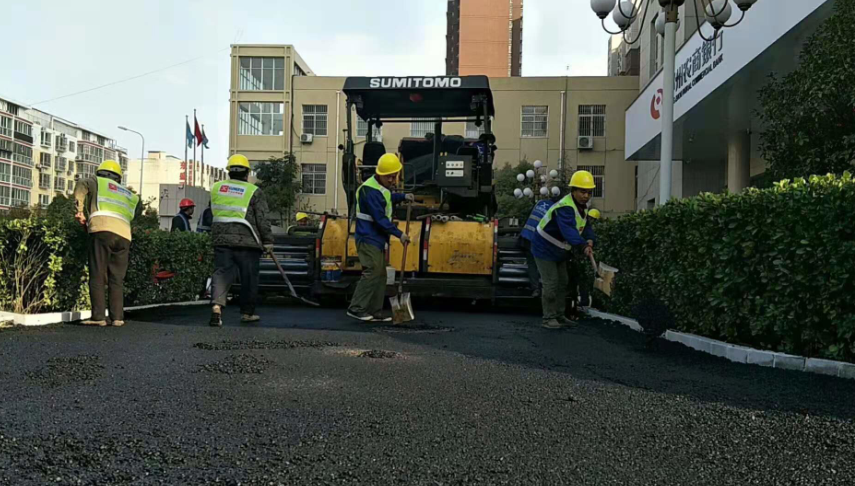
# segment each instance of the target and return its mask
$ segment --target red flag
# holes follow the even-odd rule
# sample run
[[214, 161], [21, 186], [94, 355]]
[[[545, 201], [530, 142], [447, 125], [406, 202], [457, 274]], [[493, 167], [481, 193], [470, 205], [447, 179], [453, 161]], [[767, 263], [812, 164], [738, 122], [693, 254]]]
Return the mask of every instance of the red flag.
[[197, 146], [202, 144], [203, 139], [203, 135], [198, 122], [194, 115], [195, 132], [196, 144]]

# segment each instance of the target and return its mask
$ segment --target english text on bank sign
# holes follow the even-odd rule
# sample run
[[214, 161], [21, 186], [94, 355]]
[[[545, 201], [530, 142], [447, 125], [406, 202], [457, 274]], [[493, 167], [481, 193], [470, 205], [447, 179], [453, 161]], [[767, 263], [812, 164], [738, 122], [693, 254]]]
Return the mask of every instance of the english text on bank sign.
[[371, 78], [370, 83], [370, 88], [458, 88], [462, 86], [462, 79], [458, 77], [411, 77], [399, 78]]

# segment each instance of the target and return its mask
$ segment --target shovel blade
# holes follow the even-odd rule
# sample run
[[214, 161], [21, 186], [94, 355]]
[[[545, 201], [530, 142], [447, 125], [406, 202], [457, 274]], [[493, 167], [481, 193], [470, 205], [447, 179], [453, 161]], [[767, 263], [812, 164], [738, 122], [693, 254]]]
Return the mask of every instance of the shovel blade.
[[597, 277], [594, 283], [594, 288], [601, 291], [608, 296], [611, 296], [612, 289], [611, 284], [606, 282], [603, 278]]
[[392, 310], [394, 324], [400, 324], [414, 320], [414, 314], [411, 301], [410, 294], [409, 292], [397, 295], [391, 298], [390, 302]]

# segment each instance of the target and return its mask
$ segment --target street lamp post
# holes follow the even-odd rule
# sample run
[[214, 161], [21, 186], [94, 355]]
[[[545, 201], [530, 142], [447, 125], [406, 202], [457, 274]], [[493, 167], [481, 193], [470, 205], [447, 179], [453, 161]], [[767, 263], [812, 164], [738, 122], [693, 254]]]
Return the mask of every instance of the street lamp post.
[[141, 151], [140, 168], [140, 181], [139, 194], [142, 199], [143, 192], [143, 172], [145, 156], [145, 141], [144, 137], [141, 133], [123, 126], [118, 126], [119, 129], [137, 134], [141, 137], [142, 145]]
[[[660, 170], [660, 193], [659, 204], [665, 204], [671, 197], [673, 147], [674, 103], [676, 51], [676, 35], [679, 19], [679, 9], [687, 0], [657, 0], [662, 10], [660, 15], [655, 27], [658, 33], [664, 36], [664, 51], [663, 68], [661, 149]], [[622, 35], [625, 42], [631, 45], [637, 43], [642, 37], [648, 10], [653, 0], [591, 0], [591, 7], [600, 19], [604, 30], [613, 35]], [[742, 22], [746, 13], [757, 0], [688, 0], [694, 5], [696, 12], [697, 32], [706, 40], [714, 40], [722, 28], [735, 26]], [[697, 16], [699, 1], [706, 19], [714, 29], [713, 39], [707, 39], [703, 33]], [[642, 22], [635, 40], [630, 40], [626, 35], [634, 21]], [[620, 30], [615, 33], [605, 27], [605, 20], [610, 14]], [[742, 11], [739, 21], [732, 24], [727, 24], [733, 12], [732, 4]]]

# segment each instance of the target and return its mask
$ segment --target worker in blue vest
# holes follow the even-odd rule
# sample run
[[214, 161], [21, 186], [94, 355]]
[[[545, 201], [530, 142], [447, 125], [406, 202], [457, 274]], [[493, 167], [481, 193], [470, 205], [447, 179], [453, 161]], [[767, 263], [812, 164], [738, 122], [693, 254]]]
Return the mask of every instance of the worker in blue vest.
[[403, 244], [409, 243], [411, 239], [392, 223], [393, 205], [405, 200], [414, 201], [414, 195], [393, 193], [391, 191], [403, 166], [396, 154], [388, 153], [380, 157], [374, 175], [362, 184], [357, 191], [355, 208], [356, 214], [356, 242], [358, 256], [363, 272], [347, 311], [347, 315], [360, 321], [387, 322], [392, 320], [391, 316], [381, 314], [385, 295], [386, 279], [385, 249], [389, 241], [390, 235], [399, 238]]
[[554, 197], [550, 199], [544, 199], [538, 202], [532, 210], [521, 232], [520, 244], [525, 253], [528, 273], [533, 297], [540, 296], [540, 276], [531, 249], [531, 242], [535, 235], [537, 226], [550, 207], [560, 199]]
[[576, 171], [570, 180], [570, 193], [548, 209], [538, 225], [531, 246], [542, 284], [543, 327], [550, 329], [558, 329], [575, 324], [565, 316], [566, 308], [566, 301], [569, 285], [567, 261], [571, 258], [574, 249], [584, 252], [586, 258], [593, 253], [593, 248], [596, 238], [592, 230], [588, 227], [586, 209], [595, 188], [594, 177], [589, 171]]
[[191, 219], [195, 209], [195, 204], [192, 199], [185, 198], [180, 201], [178, 214], [173, 218], [171, 226], [171, 232], [192, 231]]

